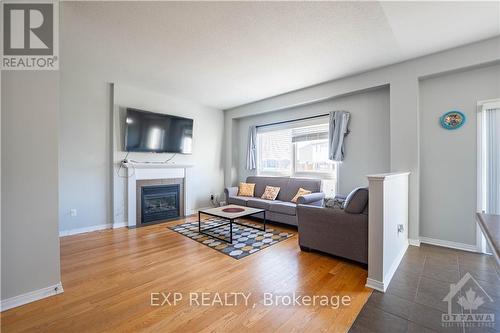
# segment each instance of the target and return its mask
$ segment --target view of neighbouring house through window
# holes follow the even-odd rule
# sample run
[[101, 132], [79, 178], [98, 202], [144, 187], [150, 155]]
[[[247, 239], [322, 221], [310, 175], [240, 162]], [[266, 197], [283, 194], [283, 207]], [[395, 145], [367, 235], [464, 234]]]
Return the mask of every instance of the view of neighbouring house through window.
[[267, 128], [259, 128], [257, 135], [257, 167], [259, 175], [309, 177], [321, 178], [323, 181], [323, 189], [328, 196], [333, 196], [335, 192], [337, 176], [337, 167], [336, 163], [328, 159], [328, 126], [327, 119], [323, 119], [322, 123], [312, 125], [298, 122], [291, 126], [290, 123], [285, 126], [278, 126]]

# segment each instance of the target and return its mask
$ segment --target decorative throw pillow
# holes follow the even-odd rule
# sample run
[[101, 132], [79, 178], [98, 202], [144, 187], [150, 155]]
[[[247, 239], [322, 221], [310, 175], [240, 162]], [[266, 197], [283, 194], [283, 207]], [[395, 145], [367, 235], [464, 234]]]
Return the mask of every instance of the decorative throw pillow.
[[313, 193], [312, 192], [308, 190], [301, 188], [300, 187], [297, 193], [291, 201], [292, 202], [296, 203], [299, 197], [309, 194]]
[[324, 203], [325, 207], [330, 208], [334, 208], [343, 209], [343, 206], [345, 199], [346, 198], [338, 197], [337, 196], [333, 198], [325, 198]]
[[242, 196], [253, 197], [254, 195], [255, 183], [240, 183], [239, 186], [238, 196]]
[[265, 190], [262, 196], [261, 197], [262, 199], [271, 200], [275, 200], [278, 195], [279, 191], [280, 191], [280, 187], [266, 186]]

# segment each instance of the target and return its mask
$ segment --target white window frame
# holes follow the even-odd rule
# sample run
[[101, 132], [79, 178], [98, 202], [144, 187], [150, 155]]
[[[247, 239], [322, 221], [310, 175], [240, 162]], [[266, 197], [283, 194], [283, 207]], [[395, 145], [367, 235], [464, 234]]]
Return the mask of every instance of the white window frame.
[[[259, 134], [257, 130], [257, 166], [256, 171], [257, 175], [262, 176], [269, 176], [302, 177], [316, 178], [320, 179], [329, 180], [336, 180], [335, 185], [336, 189], [334, 190], [338, 191], [339, 177], [339, 167], [340, 163], [338, 162], [331, 161], [331, 163], [335, 164], [335, 171], [330, 173], [330, 172], [295, 172], [296, 160], [296, 143], [292, 143], [291, 169], [289, 173], [276, 172], [268, 171], [263, 172], [261, 166]], [[318, 124], [322, 123], [320, 118], [318, 118], [312, 122], [308, 122], [307, 120], [302, 121], [297, 121], [293, 127], [294, 128], [302, 127], [312, 123], [313, 124]], [[291, 127], [291, 125], [289, 124], [284, 126], [276, 126], [275, 130], [283, 129], [287, 127]], [[325, 119], [327, 122], [328, 117], [325, 115]], [[293, 119], [290, 123], [294, 123]]]
[[[484, 110], [488, 108], [495, 108], [500, 107], [500, 99], [493, 99], [489, 100], [485, 100], [477, 102], [477, 211], [484, 212], [485, 207], [486, 185], [485, 162], [484, 160], [486, 155], [483, 143], [486, 139], [483, 129], [484, 118], [485, 116]], [[476, 225], [476, 245], [478, 252], [483, 253], [490, 254], [486, 241], [481, 229], [477, 223]]]
[[296, 157], [297, 143], [292, 143], [292, 171], [290, 176], [297, 177], [307, 177], [311, 178], [330, 179], [334, 179], [338, 180], [338, 170], [339, 164], [338, 162], [330, 161], [331, 163], [335, 165], [335, 170], [333, 173], [327, 172], [311, 172], [295, 171], [296, 169]]

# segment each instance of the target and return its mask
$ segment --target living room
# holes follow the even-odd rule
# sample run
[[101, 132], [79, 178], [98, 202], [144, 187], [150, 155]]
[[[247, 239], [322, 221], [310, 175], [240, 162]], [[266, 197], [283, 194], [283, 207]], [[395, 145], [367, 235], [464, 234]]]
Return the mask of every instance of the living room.
[[[1, 75], [2, 102], [1, 127], [1, 282], [1, 330], [7, 332], [34, 331], [180, 331], [317, 332], [499, 331], [494, 315], [499, 314], [498, 223], [493, 221], [500, 213], [497, 121], [494, 115], [500, 108], [500, 3], [494, 2], [67, 2], [44, 1], [52, 7], [24, 7], [13, 1], [2, 3], [5, 41]], [[16, 38], [15, 13], [32, 10], [52, 23], [53, 58], [43, 52], [36, 68], [20, 67], [28, 54], [5, 53]], [[492, 315], [493, 319], [478, 321], [463, 317], [453, 322], [445, 317], [467, 312]], [[469, 289], [481, 294], [483, 303], [467, 308], [462, 300]], [[35, 37], [45, 44], [47, 34], [34, 28], [37, 14], [33, 15], [29, 42]], [[462, 287], [446, 301], [453, 285]], [[44, 68], [49, 60], [55, 59], [56, 68]], [[300, 305], [286, 304], [298, 296]]]

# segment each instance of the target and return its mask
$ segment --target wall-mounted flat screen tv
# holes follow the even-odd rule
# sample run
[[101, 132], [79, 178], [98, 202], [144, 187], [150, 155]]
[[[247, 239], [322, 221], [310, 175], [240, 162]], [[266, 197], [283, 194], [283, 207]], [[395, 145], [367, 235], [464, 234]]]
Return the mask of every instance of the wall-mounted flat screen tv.
[[127, 152], [142, 152], [171, 153], [192, 154], [193, 125], [193, 119], [151, 112], [129, 108], [127, 108], [126, 113], [125, 148]]

